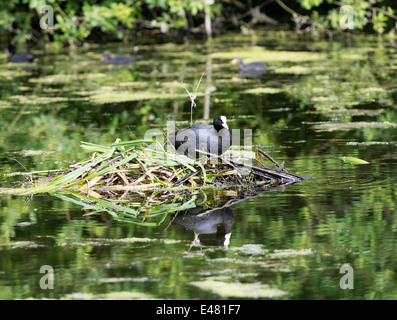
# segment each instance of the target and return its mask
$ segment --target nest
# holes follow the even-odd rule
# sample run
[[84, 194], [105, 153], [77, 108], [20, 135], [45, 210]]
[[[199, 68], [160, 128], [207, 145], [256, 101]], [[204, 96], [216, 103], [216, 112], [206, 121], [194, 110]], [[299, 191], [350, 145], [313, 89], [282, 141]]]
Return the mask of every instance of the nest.
[[[31, 172], [29, 181], [32, 186], [26, 190], [25, 194], [29, 194], [29, 198], [38, 193], [49, 192], [63, 200], [73, 202], [85, 211], [85, 216], [107, 213], [116, 220], [148, 226], [158, 226], [172, 214], [177, 215], [182, 212], [189, 212], [198, 206], [205, 206], [209, 210], [223, 209], [235, 203], [281, 186], [285, 186], [308, 179], [288, 172], [284, 162], [280, 164], [261, 149], [256, 150], [255, 158], [220, 156], [197, 150], [203, 157], [197, 160], [165, 150], [162, 144], [147, 140], [138, 140], [122, 142], [118, 139], [112, 146], [104, 146], [83, 142], [82, 147], [93, 153], [89, 158], [64, 168], [56, 170]], [[267, 167], [264, 163], [269, 161], [274, 168]]]
[[[279, 164], [269, 155], [261, 149], [257, 149], [255, 158], [236, 159], [231, 157], [220, 156], [197, 150], [202, 156], [198, 161], [166, 150], [159, 144], [153, 146], [153, 141], [137, 140], [122, 142], [119, 139], [109, 147], [83, 142], [82, 147], [93, 152], [91, 157], [68, 167], [48, 172], [47, 176], [48, 182], [43, 186], [34, 188], [28, 193], [37, 193], [64, 190], [76, 191], [96, 197], [119, 195], [126, 192], [135, 193], [155, 190], [164, 193], [198, 188], [221, 189], [251, 188], [257, 186], [264, 186], [287, 185], [302, 181], [308, 178], [289, 173], [285, 168], [285, 162]], [[267, 159], [277, 168], [269, 168], [264, 163]]]

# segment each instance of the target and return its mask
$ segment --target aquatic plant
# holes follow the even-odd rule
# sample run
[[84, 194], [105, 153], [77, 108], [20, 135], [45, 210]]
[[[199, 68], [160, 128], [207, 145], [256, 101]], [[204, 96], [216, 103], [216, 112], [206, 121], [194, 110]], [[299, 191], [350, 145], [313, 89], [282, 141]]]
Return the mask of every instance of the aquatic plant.
[[[249, 162], [243, 162], [247, 157], [238, 160], [234, 157], [220, 156], [208, 153], [200, 150], [195, 150], [203, 155], [200, 159], [194, 160], [167, 149], [156, 140], [146, 140], [142, 139], [123, 142], [119, 138], [111, 146], [103, 146], [82, 141], [82, 148], [94, 152], [89, 158], [74, 164], [60, 172], [57, 170], [36, 172], [39, 174], [45, 172], [49, 175], [49, 182], [43, 186], [31, 188], [27, 193], [33, 193], [52, 192], [58, 190], [77, 190], [92, 195], [98, 191], [119, 190], [128, 190], [132, 191], [154, 189], [160, 189], [169, 190], [180, 186], [193, 188], [198, 187], [204, 188], [211, 187], [229, 188], [241, 186], [249, 186], [253, 184], [290, 184], [304, 180], [304, 178], [287, 172], [284, 167], [284, 163], [280, 165], [276, 161], [263, 151], [258, 148], [258, 157], [254, 159], [248, 158]], [[263, 163], [263, 156], [276, 165], [277, 169], [268, 168]], [[209, 160], [214, 158], [220, 160], [215, 164]], [[253, 165], [254, 161], [258, 165]]]
[[[166, 149], [159, 141], [142, 139], [123, 142], [118, 138], [111, 146], [104, 146], [82, 141], [82, 147], [87, 150], [93, 152], [89, 158], [66, 167], [56, 170], [29, 172], [29, 188], [24, 190], [24, 194], [31, 195], [47, 192], [53, 193], [62, 199], [79, 205], [86, 210], [90, 210], [89, 215], [105, 212], [117, 220], [154, 226], [162, 222], [169, 213], [196, 207], [196, 193], [204, 193], [202, 203], [206, 202], [206, 192], [229, 190], [245, 190], [247, 196], [257, 193], [259, 189], [263, 191], [272, 186], [284, 186], [305, 180], [305, 178], [287, 172], [283, 163], [279, 164], [270, 156], [258, 148], [256, 158], [220, 156], [197, 150], [204, 155], [199, 159], [195, 160]], [[271, 161], [278, 169], [270, 168], [264, 165], [266, 159]], [[155, 222], [146, 222], [147, 218], [161, 219]], [[229, 205], [236, 201], [229, 201]], [[186, 200], [186, 194], [190, 199]]]

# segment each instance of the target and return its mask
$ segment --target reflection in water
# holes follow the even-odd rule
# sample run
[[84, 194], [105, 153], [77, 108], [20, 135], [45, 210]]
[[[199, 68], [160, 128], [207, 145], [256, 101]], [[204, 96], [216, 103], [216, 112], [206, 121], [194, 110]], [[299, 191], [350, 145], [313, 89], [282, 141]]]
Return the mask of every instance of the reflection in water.
[[230, 240], [231, 233], [229, 232], [234, 222], [234, 216], [232, 210], [228, 207], [217, 209], [212, 209], [206, 210], [204, 206], [197, 206], [197, 207], [183, 211], [178, 212], [170, 216], [172, 224], [180, 226], [188, 229], [194, 231], [194, 239], [192, 244], [202, 244], [199, 238], [199, 234], [215, 234], [215, 237], [218, 244], [228, 247]]

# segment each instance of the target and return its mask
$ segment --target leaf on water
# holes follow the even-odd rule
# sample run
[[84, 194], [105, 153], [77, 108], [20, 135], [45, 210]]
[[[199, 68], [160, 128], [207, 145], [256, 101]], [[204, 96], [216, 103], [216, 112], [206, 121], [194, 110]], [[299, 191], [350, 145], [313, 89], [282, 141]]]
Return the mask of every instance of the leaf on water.
[[355, 157], [346, 157], [344, 156], [339, 158], [344, 162], [354, 164], [368, 164], [370, 163], [366, 161]]

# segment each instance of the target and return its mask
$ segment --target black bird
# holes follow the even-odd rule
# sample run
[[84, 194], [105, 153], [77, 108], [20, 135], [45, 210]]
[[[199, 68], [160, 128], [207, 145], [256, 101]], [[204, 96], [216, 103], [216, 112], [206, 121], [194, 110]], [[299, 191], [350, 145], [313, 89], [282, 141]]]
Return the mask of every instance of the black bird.
[[234, 217], [233, 212], [229, 207], [209, 209], [204, 209], [204, 206], [197, 206], [197, 207], [178, 212], [170, 216], [171, 223], [193, 231], [195, 236], [193, 243], [196, 244], [201, 244], [199, 237], [200, 234], [214, 234], [219, 245], [228, 246], [230, 239], [231, 233], [229, 232], [234, 223]]
[[112, 55], [109, 51], [104, 51], [106, 52], [103, 52], [101, 59], [105, 65], [115, 65], [132, 64], [135, 62], [135, 58], [134, 57], [121, 55], [113, 56]]
[[264, 74], [266, 71], [267, 64], [263, 62], [255, 62], [247, 64], [243, 64], [243, 60], [241, 57], [237, 57], [232, 60], [233, 65], [234, 64], [239, 64], [239, 73], [242, 74], [249, 74], [258, 76]]
[[232, 142], [232, 136], [228, 129], [226, 116], [218, 115], [213, 119], [213, 125], [205, 124], [199, 124], [173, 132], [168, 136], [169, 140], [179, 154], [184, 154], [193, 159], [203, 156], [204, 155], [194, 150], [196, 149], [217, 155], [221, 155], [229, 149]]
[[29, 52], [20, 53], [16, 53], [16, 49], [14, 45], [10, 44], [8, 46], [8, 51], [9, 51], [11, 55], [8, 60], [8, 62], [15, 63], [32, 63], [35, 58], [35, 56]]

